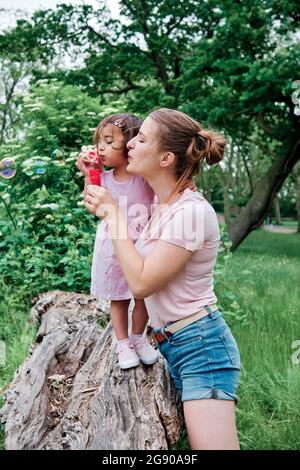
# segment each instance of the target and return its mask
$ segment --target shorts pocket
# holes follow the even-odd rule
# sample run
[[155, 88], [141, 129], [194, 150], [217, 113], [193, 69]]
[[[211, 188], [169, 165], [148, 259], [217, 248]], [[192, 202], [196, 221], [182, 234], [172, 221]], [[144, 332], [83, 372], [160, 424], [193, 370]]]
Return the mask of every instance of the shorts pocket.
[[229, 327], [228, 328], [225, 333], [221, 335], [221, 338], [223, 342], [225, 348], [227, 352], [229, 358], [233, 366], [240, 368], [240, 355], [239, 350], [237, 344]]
[[202, 337], [200, 328], [198, 322], [195, 322], [191, 324], [180, 330], [176, 332], [168, 339], [168, 343], [174, 346], [182, 346], [190, 344], [202, 340]]

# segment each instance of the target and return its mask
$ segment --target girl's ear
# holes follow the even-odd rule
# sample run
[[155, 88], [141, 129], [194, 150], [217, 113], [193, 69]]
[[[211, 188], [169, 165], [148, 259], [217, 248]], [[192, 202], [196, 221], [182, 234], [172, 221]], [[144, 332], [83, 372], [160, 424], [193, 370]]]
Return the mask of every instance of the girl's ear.
[[168, 152], [163, 154], [160, 160], [160, 166], [163, 167], [167, 167], [171, 165], [172, 165], [175, 160], [175, 156], [173, 152]]

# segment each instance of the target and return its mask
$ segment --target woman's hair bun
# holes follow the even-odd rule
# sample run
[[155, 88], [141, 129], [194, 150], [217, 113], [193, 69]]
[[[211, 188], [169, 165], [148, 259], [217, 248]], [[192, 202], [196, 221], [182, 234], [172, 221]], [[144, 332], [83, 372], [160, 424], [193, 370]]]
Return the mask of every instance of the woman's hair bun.
[[221, 161], [223, 157], [226, 140], [222, 134], [215, 132], [210, 130], [202, 129], [196, 135], [194, 148], [191, 153], [193, 155], [192, 160], [203, 160], [205, 159], [208, 164], [211, 165], [215, 164]]

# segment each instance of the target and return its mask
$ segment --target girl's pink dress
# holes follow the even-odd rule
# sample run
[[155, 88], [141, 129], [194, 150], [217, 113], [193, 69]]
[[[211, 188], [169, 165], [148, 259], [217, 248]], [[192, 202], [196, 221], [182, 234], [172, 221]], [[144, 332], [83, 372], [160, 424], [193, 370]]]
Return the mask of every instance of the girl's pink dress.
[[[93, 256], [91, 276], [91, 294], [99, 299], [108, 300], [120, 300], [129, 299], [133, 296], [129, 288], [119, 264], [118, 260], [115, 254], [113, 243], [108, 228], [107, 224], [104, 220], [100, 222], [97, 230]], [[113, 170], [105, 171], [101, 174], [101, 185], [109, 191], [119, 207], [128, 224], [130, 238], [135, 242], [138, 238], [140, 233], [146, 224], [151, 214], [151, 207], [154, 202], [154, 195], [153, 191], [146, 181], [140, 176], [130, 175], [130, 180], [123, 182], [117, 181], [114, 176]]]

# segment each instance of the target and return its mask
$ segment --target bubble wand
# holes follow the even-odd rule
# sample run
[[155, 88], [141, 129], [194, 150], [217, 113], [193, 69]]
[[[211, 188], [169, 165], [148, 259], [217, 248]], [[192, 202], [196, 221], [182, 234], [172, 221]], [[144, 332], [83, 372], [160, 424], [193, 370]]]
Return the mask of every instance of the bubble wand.
[[84, 161], [90, 166], [91, 166], [91, 169], [89, 169], [89, 173], [91, 184], [101, 186], [101, 178], [100, 174], [101, 172], [100, 168], [101, 164], [101, 158], [97, 153], [95, 150], [92, 150], [88, 147], [83, 147], [80, 156], [82, 156]]

